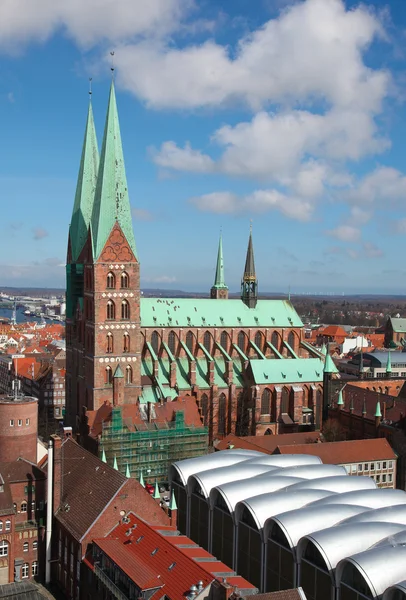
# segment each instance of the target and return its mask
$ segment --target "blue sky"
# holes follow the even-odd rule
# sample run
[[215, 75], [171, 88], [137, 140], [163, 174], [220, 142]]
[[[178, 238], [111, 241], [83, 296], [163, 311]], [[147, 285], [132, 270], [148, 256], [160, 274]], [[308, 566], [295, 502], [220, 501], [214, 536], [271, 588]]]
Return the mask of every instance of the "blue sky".
[[232, 291], [238, 291], [252, 218], [256, 264], [260, 291], [325, 292], [374, 292], [405, 293], [406, 170], [404, 146], [406, 137], [405, 80], [406, 3], [397, 1], [360, 3], [338, 0], [235, 0], [227, 3], [211, 0], [86, 0], [20, 0], [0, 4], [0, 100], [1, 116], [0, 181], [2, 214], [0, 244], [0, 285], [64, 286], [64, 261], [88, 102], [88, 78], [92, 77], [94, 110], [98, 139], [101, 144], [110, 77], [111, 49], [115, 52], [114, 62], [121, 128], [143, 286], [208, 291], [213, 281], [219, 232], [222, 227], [227, 283]]

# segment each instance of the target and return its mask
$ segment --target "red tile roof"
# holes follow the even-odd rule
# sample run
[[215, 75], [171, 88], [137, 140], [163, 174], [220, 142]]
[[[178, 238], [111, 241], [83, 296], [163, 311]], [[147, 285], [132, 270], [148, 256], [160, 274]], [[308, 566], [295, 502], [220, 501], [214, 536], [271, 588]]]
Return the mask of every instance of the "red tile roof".
[[[107, 538], [93, 540], [95, 544], [101, 548], [117, 566], [123, 570], [136, 585], [144, 589], [155, 581], [157, 585], [163, 585], [166, 596], [174, 600], [184, 598], [189, 591], [191, 586], [202, 580], [204, 588], [215, 579], [221, 581], [222, 577], [226, 577], [229, 583], [241, 590], [255, 590], [255, 586], [236, 574], [229, 567], [212, 557], [213, 561], [204, 561], [198, 562], [194, 559], [199, 556], [208, 558], [212, 556], [188, 538], [176, 535], [176, 529], [158, 526], [151, 526], [132, 513], [127, 514], [129, 522], [118, 525]], [[186, 544], [193, 547], [189, 548], [179, 548], [177, 544]], [[215, 573], [222, 573], [221, 577], [215, 575]], [[157, 597], [161, 595], [159, 591]]]
[[[366, 417], [369, 420], [374, 420], [377, 402], [380, 401], [382, 415], [384, 421], [396, 423], [406, 416], [406, 400], [398, 397], [369, 390], [348, 383], [343, 387], [344, 410], [348, 413], [351, 402], [353, 407], [353, 415], [362, 417], [363, 410], [365, 401]], [[384, 382], [382, 382], [382, 387], [384, 386]]]
[[0, 471], [5, 481], [12, 483], [27, 481], [27, 478], [34, 480], [44, 480], [46, 476], [45, 472], [35, 464], [23, 458], [19, 458], [12, 463], [0, 463]]
[[344, 337], [344, 338], [348, 336], [347, 332], [344, 329], [337, 325], [330, 325], [318, 332], [320, 335], [325, 336], [338, 338]]
[[307, 444], [317, 442], [320, 438], [320, 432], [301, 432], [299, 433], [292, 433], [272, 435], [245, 436], [241, 437], [230, 434], [216, 445], [216, 450], [223, 450], [232, 447], [242, 449], [247, 449], [260, 451], [271, 455], [279, 445]]
[[304, 593], [300, 587], [301, 593], [296, 589], [264, 593], [262, 594], [251, 595], [244, 598], [244, 600], [306, 600]]
[[385, 438], [330, 442], [324, 443], [289, 446], [279, 446], [275, 453], [280, 454], [309, 454], [319, 456], [324, 464], [345, 464], [369, 461], [382, 460], [396, 460], [397, 456]]

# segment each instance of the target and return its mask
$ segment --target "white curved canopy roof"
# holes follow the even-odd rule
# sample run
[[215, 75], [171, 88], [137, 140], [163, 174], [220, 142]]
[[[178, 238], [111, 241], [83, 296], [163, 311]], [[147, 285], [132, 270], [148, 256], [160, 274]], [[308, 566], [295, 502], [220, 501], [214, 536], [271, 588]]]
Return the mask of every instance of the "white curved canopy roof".
[[337, 565], [336, 574], [336, 580], [338, 585], [340, 583], [345, 565], [350, 562], [358, 569], [361, 575], [368, 585], [375, 598], [379, 597], [390, 587], [404, 581], [405, 574], [406, 554], [406, 546], [401, 545], [399, 546], [383, 546], [378, 548], [374, 548], [354, 555], [343, 560]]
[[362, 515], [366, 512], [372, 512], [371, 510], [361, 506], [328, 504], [327, 506], [314, 506], [310, 505], [297, 510], [293, 510], [282, 513], [267, 520], [264, 527], [265, 539], [268, 539], [271, 529], [275, 523], [279, 526], [284, 533], [292, 549], [296, 547], [300, 539], [304, 536], [312, 533], [320, 522], [326, 527], [331, 527], [349, 517], [354, 518], [354, 515]]
[[406, 504], [402, 505], [388, 506], [372, 510], [368, 512], [363, 512], [358, 515], [352, 517], [345, 520], [343, 523], [353, 523], [374, 521], [375, 522], [382, 522], [401, 523], [406, 525]]
[[287, 455], [289, 454], [273, 455], [267, 455], [260, 452], [260, 456], [256, 456], [251, 459], [250, 458], [250, 462], [254, 462], [258, 464], [269, 464], [284, 468], [289, 467], [294, 467], [304, 465], [321, 465], [323, 464], [320, 457], [316, 456], [301, 454], [296, 454]]
[[330, 572], [336, 568], [338, 562], [356, 553], [361, 552], [369, 548], [384, 538], [392, 534], [398, 533], [404, 529], [404, 525], [391, 523], [369, 522], [371, 523], [359, 523], [355, 528], [354, 524], [339, 525], [318, 531], [312, 533], [301, 538], [297, 546], [297, 558], [299, 562], [302, 558], [308, 541], [311, 541], [316, 547], [324, 558], [326, 565]]
[[393, 600], [394, 594], [399, 591], [403, 592], [406, 598], [406, 580], [404, 580], [387, 589], [383, 595], [382, 600]]
[[298, 483], [293, 486], [293, 490], [308, 489], [322, 489], [327, 490], [341, 494], [355, 490], [368, 490], [372, 489], [376, 490], [376, 484], [370, 477], [353, 477], [346, 475], [342, 475], [340, 476], [336, 476], [324, 477], [317, 479], [305, 481]]
[[285, 491], [281, 491], [272, 493], [268, 493], [252, 497], [238, 503], [235, 508], [235, 519], [237, 523], [241, 519], [242, 513], [245, 507], [249, 510], [258, 528], [261, 531], [267, 519], [282, 512], [299, 508], [324, 497], [328, 496], [332, 493], [324, 490], [303, 490], [296, 492], [290, 492], [287, 487]]
[[192, 493], [196, 482], [198, 483], [204, 496], [208, 498], [212, 489], [222, 483], [244, 480], [248, 487], [248, 480], [256, 475], [267, 473], [277, 469], [279, 473], [280, 470], [270, 465], [258, 465], [254, 463], [244, 461], [235, 465], [212, 469], [203, 471], [190, 475], [187, 482], [187, 488], [188, 494]]
[[285, 477], [284, 469], [277, 469], [276, 472], [272, 471], [267, 474], [247, 480], [241, 480], [235, 481], [218, 486], [212, 489], [210, 493], [210, 504], [213, 509], [218, 495], [222, 496], [230, 511], [233, 512], [237, 503], [258, 494], [274, 492], [304, 480], [298, 477]]
[[204, 470], [220, 468], [228, 465], [232, 465], [252, 458], [255, 456], [262, 456], [261, 452], [246, 450], [232, 450], [230, 449], [206, 455], [178, 461], [172, 464], [169, 471], [169, 483], [174, 477], [175, 473], [179, 474], [180, 479], [185, 486], [189, 476]]
[[381, 508], [386, 506], [397, 505], [406, 503], [406, 492], [394, 489], [378, 489], [354, 491], [337, 495], [334, 499], [330, 497], [319, 501], [314, 504], [345, 504], [358, 505], [373, 508]]
[[381, 540], [373, 546], [376, 547], [392, 545], [406, 545], [406, 529], [403, 523], [402, 524], [404, 528], [404, 529], [398, 533], [388, 535], [387, 537]]
[[314, 479], [324, 477], [343, 475], [347, 473], [343, 467], [337, 465], [321, 464], [307, 464], [309, 465], [288, 466], [284, 468], [284, 474], [291, 476], [298, 477], [305, 479]]

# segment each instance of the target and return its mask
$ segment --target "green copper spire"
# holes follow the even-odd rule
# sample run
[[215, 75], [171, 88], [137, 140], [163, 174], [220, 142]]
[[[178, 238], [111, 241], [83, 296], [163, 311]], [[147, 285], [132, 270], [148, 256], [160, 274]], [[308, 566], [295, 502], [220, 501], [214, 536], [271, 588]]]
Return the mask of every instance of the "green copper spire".
[[114, 373], [114, 378], [124, 378], [124, 376], [121, 368], [120, 365], [117, 365], [117, 366]]
[[174, 491], [172, 490], [170, 498], [169, 508], [171, 511], [176, 510], [177, 510], [177, 505], [175, 497]]
[[131, 478], [130, 469], [129, 470], [129, 465], [127, 462], [126, 468], [126, 472], [125, 474], [126, 478]]
[[324, 342], [321, 348], [321, 352], [325, 357], [327, 353], [327, 348]]
[[83, 145], [73, 210], [70, 228], [70, 235], [72, 258], [73, 262], [77, 260], [86, 241], [88, 229], [92, 214], [99, 164], [99, 155], [91, 103], [89, 103], [88, 115]]
[[324, 373], [330, 373], [328, 374], [338, 373], [338, 370], [333, 361], [330, 354], [328, 353], [327, 352], [325, 359], [324, 369]]
[[219, 288], [227, 288], [224, 277], [224, 265], [223, 256], [222, 237], [220, 233], [220, 236], [218, 250], [217, 261], [215, 278], [214, 287]]
[[252, 225], [251, 225], [244, 272], [241, 285], [241, 300], [250, 308], [255, 308], [258, 298], [258, 284], [255, 270], [254, 255], [252, 237]]
[[337, 406], [341, 406], [340, 407], [344, 405], [344, 403], [342, 389], [339, 392], [337, 404]]
[[375, 417], [382, 417], [380, 402], [379, 400], [376, 405]]
[[112, 82], [111, 87], [99, 168], [91, 225], [92, 229], [94, 259], [98, 259], [115, 223], [119, 224], [134, 255], [137, 256], [136, 248], [133, 230], [130, 203], [128, 193], [124, 161], [118, 115], [115, 95], [114, 82]]
[[139, 481], [140, 485], [145, 488], [145, 484], [142, 471], [141, 470]]
[[160, 494], [158, 484], [156, 480], [155, 483], [154, 492], [152, 497], [155, 499], [160, 499]]
[[113, 468], [118, 471], [118, 466], [117, 459], [116, 455], [114, 455]]
[[386, 368], [386, 372], [387, 374], [391, 374], [392, 373], [391, 360], [391, 354], [389, 350], [388, 353]]
[[104, 449], [103, 447], [102, 454], [102, 459], [101, 457], [102, 462], [107, 463], [106, 454]]

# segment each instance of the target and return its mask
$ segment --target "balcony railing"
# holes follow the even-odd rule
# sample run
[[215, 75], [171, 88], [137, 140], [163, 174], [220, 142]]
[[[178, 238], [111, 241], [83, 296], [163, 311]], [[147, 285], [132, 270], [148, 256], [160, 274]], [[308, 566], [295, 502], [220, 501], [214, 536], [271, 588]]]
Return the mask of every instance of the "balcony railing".
[[94, 564], [94, 572], [96, 576], [100, 579], [107, 588], [114, 596], [118, 600], [129, 600], [129, 597], [122, 592], [110, 578], [99, 566], [100, 565]]

